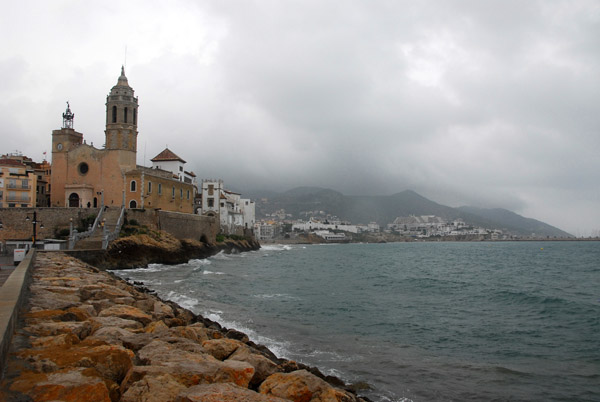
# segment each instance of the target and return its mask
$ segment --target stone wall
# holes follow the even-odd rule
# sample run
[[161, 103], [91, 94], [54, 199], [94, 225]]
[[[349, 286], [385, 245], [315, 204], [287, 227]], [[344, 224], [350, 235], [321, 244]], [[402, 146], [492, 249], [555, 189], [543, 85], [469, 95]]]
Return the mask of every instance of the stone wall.
[[[0, 241], [32, 239], [33, 233], [33, 223], [32, 225], [33, 212], [37, 213], [37, 231], [37, 239], [54, 238], [56, 229], [69, 229], [70, 223], [70, 219], [73, 219], [74, 227], [79, 226], [81, 220], [90, 216], [97, 216], [99, 208], [0, 208], [0, 222], [3, 226], [0, 230]], [[25, 219], [29, 217], [29, 222]]]
[[212, 217], [163, 211], [158, 211], [160, 229], [170, 233], [179, 239], [189, 239], [202, 240], [208, 242], [215, 242], [217, 234], [219, 230], [219, 224], [216, 218]]
[[[37, 212], [37, 239], [54, 238], [57, 230], [64, 229], [69, 229], [71, 218], [76, 229], [80, 224], [81, 220], [91, 216], [97, 216], [99, 208], [0, 208], [0, 222], [2, 226], [0, 230], [0, 243], [9, 240], [20, 240], [31, 239], [33, 234], [33, 227], [32, 222], [33, 212]], [[214, 243], [219, 229], [218, 221], [213, 217], [203, 216], [158, 210], [152, 210], [126, 209], [126, 218], [130, 220], [135, 219], [140, 225], [144, 225], [150, 228], [167, 231], [179, 239], [186, 239], [203, 240]], [[28, 222], [25, 217], [31, 218]], [[44, 223], [42, 229], [40, 223]]]
[[192, 239], [201, 241], [203, 240], [213, 243], [216, 241], [216, 236], [219, 231], [219, 224], [216, 218], [212, 217], [189, 214], [159, 210], [152, 210], [128, 209], [126, 217], [129, 220], [135, 219], [140, 225], [144, 225], [150, 228], [164, 230], [179, 239]]
[[159, 228], [158, 211], [151, 209], [144, 209], [146, 210], [138, 209], [126, 209], [125, 218], [129, 221], [133, 220], [137, 221], [140, 225], [145, 226], [149, 228], [154, 230], [158, 230]]

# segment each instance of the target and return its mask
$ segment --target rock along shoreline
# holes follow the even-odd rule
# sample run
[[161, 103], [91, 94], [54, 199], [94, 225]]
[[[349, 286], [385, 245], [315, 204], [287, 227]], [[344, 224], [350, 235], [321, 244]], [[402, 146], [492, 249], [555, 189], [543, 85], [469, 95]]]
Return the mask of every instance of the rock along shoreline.
[[154, 231], [150, 234], [143, 234], [120, 238], [110, 243], [107, 250], [72, 250], [67, 253], [93, 266], [104, 270], [137, 268], [146, 267], [150, 264], [157, 263], [171, 265], [185, 263], [192, 259], [201, 259], [210, 257], [220, 252], [231, 253], [254, 251], [260, 249], [260, 243], [253, 239], [243, 239], [237, 240], [227, 239], [219, 243], [204, 243], [199, 241], [187, 239], [180, 240], [165, 232], [159, 231]]
[[[356, 402], [369, 400], [355, 394], [353, 390], [336, 377], [325, 376], [317, 369], [292, 361], [278, 358], [267, 348], [250, 341], [244, 333], [223, 327], [172, 302], [163, 300], [147, 289], [127, 282], [71, 256], [58, 252], [40, 252], [36, 259], [27, 305], [16, 333], [0, 390], [0, 400], [13, 401], [155, 401], [222, 401], [241, 401]], [[157, 262], [158, 251], [141, 258], [133, 253], [126, 262], [142, 261]]]

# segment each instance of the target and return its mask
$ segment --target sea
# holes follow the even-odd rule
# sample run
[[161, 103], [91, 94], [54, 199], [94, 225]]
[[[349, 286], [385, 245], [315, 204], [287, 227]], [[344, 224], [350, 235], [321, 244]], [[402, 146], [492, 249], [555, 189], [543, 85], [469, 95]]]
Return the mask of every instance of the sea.
[[374, 401], [600, 401], [600, 242], [569, 241], [524, 242], [426, 242], [371, 244], [292, 245], [265, 245], [259, 251], [216, 256], [179, 265], [154, 265], [144, 268], [114, 271], [122, 278], [143, 283], [159, 295], [225, 326], [245, 332], [255, 342], [266, 345], [278, 356], [318, 367], [324, 374], [337, 376], [348, 383], [362, 384], [360, 393]]

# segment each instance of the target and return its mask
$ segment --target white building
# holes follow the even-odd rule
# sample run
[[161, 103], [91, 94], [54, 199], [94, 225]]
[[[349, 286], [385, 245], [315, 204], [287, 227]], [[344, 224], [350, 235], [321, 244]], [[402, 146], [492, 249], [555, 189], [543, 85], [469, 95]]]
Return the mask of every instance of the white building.
[[167, 148], [152, 159], [152, 168], [171, 172], [179, 181], [192, 184], [197, 188], [197, 182], [196, 175], [192, 172], [185, 171], [184, 166], [186, 162]]
[[277, 233], [277, 224], [270, 222], [258, 222], [254, 224], [254, 233], [256, 238], [260, 241], [265, 241], [273, 239]]
[[473, 235], [484, 236], [489, 234], [490, 230], [484, 228], [468, 226], [463, 220], [459, 219], [449, 222], [440, 217], [432, 215], [415, 216], [411, 216], [405, 217], [397, 217], [393, 223], [387, 225], [389, 230], [396, 231], [403, 235], [423, 237], [442, 236], [452, 236]]
[[344, 233], [333, 233], [327, 230], [323, 231], [322, 230], [320, 231], [315, 231], [314, 233], [318, 236], [329, 242], [342, 242], [346, 240], [348, 240], [347, 239]]
[[337, 222], [335, 223], [324, 223], [320, 221], [311, 218], [306, 222], [300, 222], [292, 224], [292, 230], [296, 230], [308, 232], [308, 231], [323, 230], [337, 230], [354, 233], [358, 233], [359, 229], [358, 229], [357, 225], [345, 224]]
[[245, 229], [252, 229], [256, 221], [255, 214], [256, 216], [255, 209], [255, 202], [248, 199], [241, 199], [240, 201], [241, 205], [241, 209], [243, 218], [243, 224]]
[[226, 233], [233, 234], [240, 230], [253, 228], [255, 221], [255, 203], [247, 199], [242, 199], [240, 194], [225, 189], [223, 181], [219, 179], [206, 179], [202, 181], [201, 190], [201, 207], [200, 212], [202, 215], [217, 216], [220, 222], [221, 230]]

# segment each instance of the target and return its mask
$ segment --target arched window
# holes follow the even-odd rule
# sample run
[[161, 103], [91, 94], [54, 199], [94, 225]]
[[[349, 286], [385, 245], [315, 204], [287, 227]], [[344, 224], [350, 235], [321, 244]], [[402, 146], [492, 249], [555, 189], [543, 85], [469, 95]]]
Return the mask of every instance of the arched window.
[[129, 208], [133, 209], [137, 208], [137, 202], [135, 200], [131, 200], [129, 204]]
[[135, 192], [136, 190], [136, 181], [134, 180], [132, 180], [130, 184], [130, 190], [131, 192]]
[[112, 108], [112, 123], [116, 123], [117, 121], [117, 108], [118, 107], [114, 106]]
[[133, 124], [136, 125], [137, 125], [137, 109], [134, 108], [133, 111]]
[[127, 123], [128, 113], [128, 109], [126, 106], [124, 109], [124, 115], [123, 120], [126, 124]]

